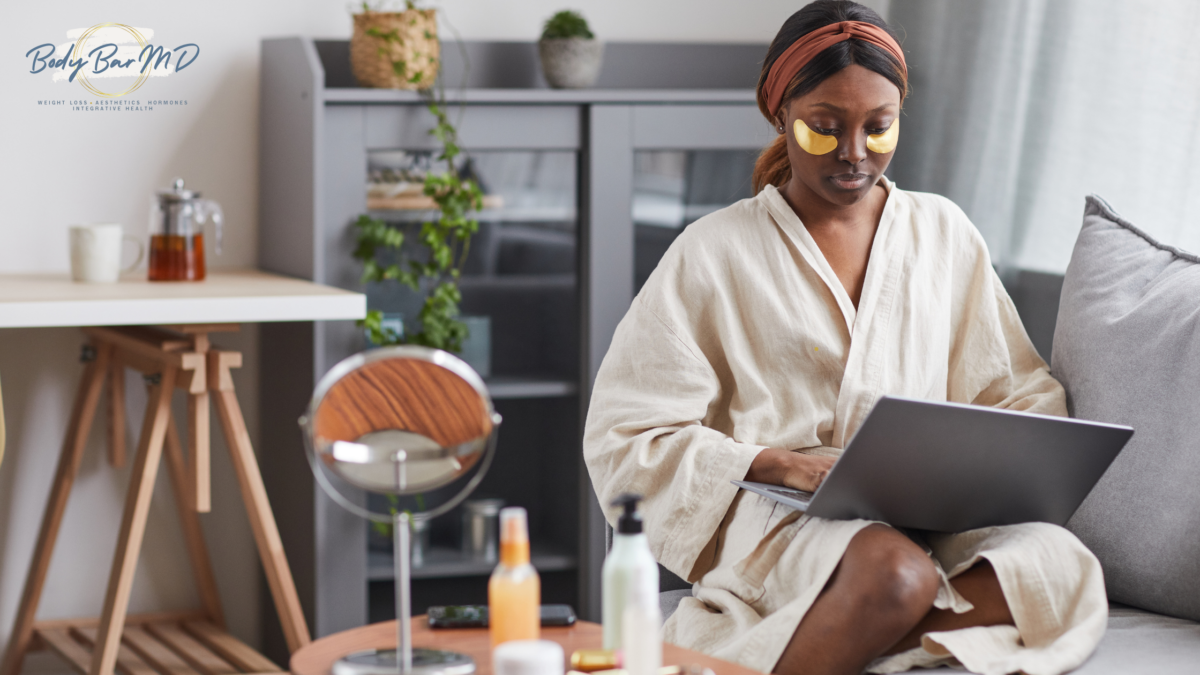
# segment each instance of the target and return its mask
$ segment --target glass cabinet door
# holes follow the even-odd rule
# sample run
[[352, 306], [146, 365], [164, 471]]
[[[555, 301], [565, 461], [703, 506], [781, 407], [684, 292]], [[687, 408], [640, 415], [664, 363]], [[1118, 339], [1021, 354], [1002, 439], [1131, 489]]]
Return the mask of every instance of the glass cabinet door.
[[752, 197], [751, 177], [758, 150], [637, 150], [634, 154], [632, 213], [634, 228], [634, 293], [638, 292], [674, 240], [689, 224], [706, 215], [742, 199]]
[[[469, 214], [481, 225], [472, 239], [460, 281], [463, 298], [461, 307], [464, 317], [486, 317], [490, 320], [491, 358], [487, 368], [472, 363], [484, 376], [511, 383], [513, 378], [576, 382], [578, 365], [576, 330], [577, 153], [568, 151], [475, 151], [458, 167], [461, 175], [476, 180], [484, 192], [483, 210]], [[436, 217], [431, 198], [422, 193], [425, 172], [445, 170], [432, 161], [432, 153], [425, 151], [372, 151], [368, 156], [368, 209], [370, 214], [404, 230], [408, 242], [417, 242], [421, 223]], [[370, 307], [398, 316], [413, 329], [424, 297], [396, 283], [383, 283], [368, 289]]]
[[[461, 311], [471, 333], [461, 356], [484, 376], [497, 410], [503, 417], [495, 462], [470, 500], [491, 498], [528, 509], [533, 562], [542, 576], [544, 601], [577, 604], [578, 499], [574, 482], [579, 474], [579, 369], [577, 244], [578, 236], [578, 152], [567, 150], [477, 150], [457, 166], [461, 176], [476, 180], [484, 193], [482, 210], [468, 214], [480, 224], [470, 243], [459, 282], [462, 293]], [[413, 564], [413, 612], [423, 612], [431, 604], [486, 604], [486, 582], [497, 560], [470, 554], [464, 540], [465, 507], [432, 521], [419, 544], [429, 546]], [[444, 170], [429, 150], [380, 149], [367, 152], [367, 213], [404, 231], [407, 245], [418, 241], [421, 224], [438, 216], [431, 198], [422, 194], [425, 173]], [[393, 617], [391, 545], [386, 532], [371, 530], [369, 615], [372, 621]], [[368, 286], [368, 305], [402, 321], [412, 331], [425, 296], [393, 281]], [[440, 503], [458, 489], [454, 486], [422, 495], [428, 503]], [[482, 332], [486, 332], [486, 364], [472, 359]], [[377, 509], [388, 505], [375, 496]]]

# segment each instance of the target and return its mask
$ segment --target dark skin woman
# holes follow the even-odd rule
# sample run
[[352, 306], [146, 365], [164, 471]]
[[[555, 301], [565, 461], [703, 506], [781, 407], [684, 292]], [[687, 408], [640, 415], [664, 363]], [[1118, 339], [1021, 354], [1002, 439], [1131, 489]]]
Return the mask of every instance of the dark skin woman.
[[[898, 38], [873, 10], [848, 0], [814, 0], [787, 18], [766, 53], [757, 90], [759, 109], [778, 133], [756, 161], [752, 179], [755, 196], [698, 219], [676, 238], [620, 322], [593, 384], [583, 442], [587, 470], [603, 505], [625, 492], [641, 493], [646, 536], [660, 564], [694, 583], [664, 626], [665, 640], [764, 672], [846, 674], [919, 668], [957, 661], [974, 672], [1064, 674], [1084, 663], [1102, 639], [1109, 615], [1102, 568], [1096, 556], [1068, 529], [1048, 523], [1028, 522], [956, 532], [914, 533], [868, 519], [826, 519], [782, 506], [771, 498], [736, 488], [742, 480], [816, 490], [883, 395], [1067, 416], [1066, 394], [1035, 350], [991, 261], [984, 238], [961, 209], [940, 195], [900, 189], [883, 175], [895, 153], [915, 144], [900, 138], [910, 69]], [[969, 447], [940, 461], [977, 461]]]
[[[918, 647], [923, 633], [1014, 623], [992, 566], [983, 561], [950, 582], [975, 608], [963, 614], [932, 608], [939, 587], [939, 574], [926, 552], [909, 538], [888, 526], [875, 524], [856, 534], [827, 585], [804, 617], [775, 668], [775, 673], [836, 674], [860, 673], [874, 658]], [[868, 137], [886, 131], [899, 116], [904, 93], [888, 76], [854, 63], [828, 76], [805, 93], [785, 101], [775, 118], [777, 131], [786, 139], [786, 155], [791, 177], [777, 187], [815, 241], [857, 308], [872, 247], [888, 191], [878, 183], [896, 151], [880, 154], [867, 149]], [[755, 457], [745, 480], [815, 491], [832, 466], [834, 458], [796, 453], [784, 448], [768, 448]], [[837, 139], [836, 150], [822, 155], [811, 154], [800, 146], [791, 130], [798, 119], [816, 133]]]

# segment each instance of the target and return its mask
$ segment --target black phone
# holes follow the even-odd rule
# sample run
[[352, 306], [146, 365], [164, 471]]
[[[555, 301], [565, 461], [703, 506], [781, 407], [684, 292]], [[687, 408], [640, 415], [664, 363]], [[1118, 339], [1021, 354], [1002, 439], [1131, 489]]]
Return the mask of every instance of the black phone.
[[566, 604], [551, 604], [540, 606], [540, 618], [542, 627], [565, 626], [572, 626], [576, 621], [576, 616], [571, 606]]
[[[430, 628], [488, 628], [488, 607], [484, 605], [453, 605], [451, 606], [431, 606], [427, 611]], [[564, 604], [550, 604], [540, 606], [541, 625], [545, 627], [573, 625], [577, 620], [572, 606]]]

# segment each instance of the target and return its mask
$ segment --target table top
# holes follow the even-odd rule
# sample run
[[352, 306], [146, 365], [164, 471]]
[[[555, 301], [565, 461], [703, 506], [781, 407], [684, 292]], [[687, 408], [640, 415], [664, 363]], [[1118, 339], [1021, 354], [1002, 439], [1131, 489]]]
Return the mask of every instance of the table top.
[[366, 295], [302, 280], [253, 270], [211, 271], [203, 282], [150, 282], [143, 278], [127, 278], [112, 284], [73, 283], [68, 274], [0, 274], [0, 328], [127, 325], [206, 324], [361, 319], [366, 313]]
[[[291, 657], [290, 670], [295, 675], [329, 675], [333, 663], [346, 654], [369, 649], [394, 649], [396, 645], [396, 624], [394, 620], [349, 630], [319, 639], [295, 652]], [[425, 615], [412, 618], [413, 645], [417, 647], [443, 649], [461, 652], [471, 656], [476, 664], [476, 675], [492, 675], [491, 650], [488, 629], [429, 629]], [[567, 659], [577, 649], [598, 649], [602, 642], [602, 630], [599, 624], [579, 621], [571, 627], [541, 628], [541, 638], [557, 642], [562, 646]], [[663, 644], [663, 665], [678, 665], [695, 664], [710, 668], [718, 675], [759, 675], [758, 671], [669, 644]]]

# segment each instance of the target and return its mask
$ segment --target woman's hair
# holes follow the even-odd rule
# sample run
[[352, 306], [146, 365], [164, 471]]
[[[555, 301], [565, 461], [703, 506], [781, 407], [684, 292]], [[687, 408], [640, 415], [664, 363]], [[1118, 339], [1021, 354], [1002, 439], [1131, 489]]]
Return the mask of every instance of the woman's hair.
[[[794, 98], [807, 94], [825, 80], [849, 66], [856, 64], [882, 75], [899, 88], [902, 102], [907, 92], [907, 81], [904, 66], [884, 48], [859, 39], [851, 39], [836, 43], [818, 54], [800, 70], [787, 86], [781, 108]], [[895, 37], [894, 32], [874, 10], [849, 0], [814, 0], [787, 19], [769, 47], [757, 86], [757, 99], [760, 110], [773, 126], [777, 123], [767, 107], [764, 87], [771, 69], [778, 58], [799, 39], [813, 31], [843, 21], [860, 21], [880, 27]], [[754, 169], [752, 183], [755, 194], [767, 185], [780, 186], [791, 178], [791, 170], [787, 152], [786, 134], [781, 134], [761, 152]]]

